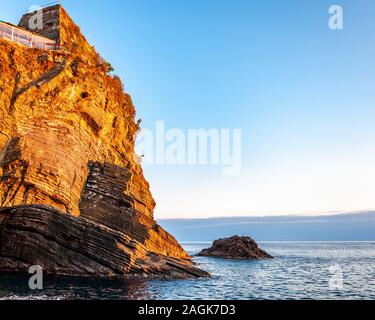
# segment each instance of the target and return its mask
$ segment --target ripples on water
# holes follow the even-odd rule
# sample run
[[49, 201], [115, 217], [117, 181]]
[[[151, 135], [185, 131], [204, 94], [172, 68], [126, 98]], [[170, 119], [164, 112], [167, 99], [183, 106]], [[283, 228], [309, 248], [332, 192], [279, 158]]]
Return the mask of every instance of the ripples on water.
[[[199, 267], [210, 272], [213, 277], [209, 279], [175, 280], [171, 281], [159, 280], [144, 281], [140, 280], [133, 281], [121, 279], [87, 279], [44, 277], [44, 291], [33, 292], [28, 289], [28, 277], [12, 276], [0, 276], [0, 299], [134, 299], [217, 299], [221, 300], [230, 299], [375, 299], [375, 242], [295, 242], [293, 243], [261, 243], [261, 247], [273, 255], [276, 259], [257, 261], [245, 261], [223, 260], [213, 258], [199, 257], [193, 258]], [[330, 270], [331, 266], [338, 266], [342, 269], [343, 285], [340, 289], [330, 289], [329, 282], [332, 276]], [[208, 243], [185, 243], [184, 247], [192, 256], [209, 245]]]

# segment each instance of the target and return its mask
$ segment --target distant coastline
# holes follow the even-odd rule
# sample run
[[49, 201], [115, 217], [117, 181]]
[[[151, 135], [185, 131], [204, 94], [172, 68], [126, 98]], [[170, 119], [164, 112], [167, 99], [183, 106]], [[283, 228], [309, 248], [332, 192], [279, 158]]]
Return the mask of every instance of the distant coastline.
[[198, 219], [160, 219], [159, 223], [166, 228], [181, 242], [205, 242], [214, 240], [221, 237], [226, 237], [235, 234], [247, 235], [252, 237], [259, 241], [375, 241], [375, 211], [368, 211], [366, 212], [358, 212], [319, 216], [282, 216], [260, 217], [233, 217]]

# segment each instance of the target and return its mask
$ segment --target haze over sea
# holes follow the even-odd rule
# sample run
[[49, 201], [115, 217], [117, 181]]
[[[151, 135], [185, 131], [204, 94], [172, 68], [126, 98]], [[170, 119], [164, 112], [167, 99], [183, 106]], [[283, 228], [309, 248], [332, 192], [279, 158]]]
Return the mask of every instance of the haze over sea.
[[[0, 276], [0, 299], [20, 299], [24, 300], [43, 299], [192, 299], [310, 299], [375, 299], [375, 242], [261, 242], [260, 246], [274, 256], [274, 259], [258, 261], [245, 261], [223, 260], [214, 258], [198, 257], [193, 258], [199, 267], [212, 273], [212, 278], [208, 279], [176, 280], [140, 280], [79, 278], [54, 278], [46, 277], [44, 283], [44, 289], [40, 291], [31, 291], [28, 287], [28, 278], [24, 276]], [[183, 246], [192, 256], [211, 243], [184, 243]]]

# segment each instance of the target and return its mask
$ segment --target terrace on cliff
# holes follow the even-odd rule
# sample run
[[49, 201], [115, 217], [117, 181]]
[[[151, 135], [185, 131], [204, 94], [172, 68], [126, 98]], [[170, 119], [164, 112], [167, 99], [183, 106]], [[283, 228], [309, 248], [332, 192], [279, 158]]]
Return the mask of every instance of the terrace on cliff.
[[[129, 95], [124, 92], [120, 79], [109, 74], [108, 64], [101, 58], [81, 33], [78, 27], [60, 5], [43, 8], [43, 29], [37, 31], [39, 36], [48, 38], [64, 48], [64, 52], [29, 47], [0, 38], [0, 272], [26, 272], [31, 265], [40, 265], [45, 272], [54, 274], [111, 276], [115, 275], [179, 277], [179, 278], [205, 276], [209, 275], [194, 266], [191, 258], [172, 236], [156, 223], [153, 214], [155, 202], [134, 151], [135, 135], [140, 130], [135, 120], [135, 109]], [[26, 14], [21, 19], [20, 26], [25, 29], [32, 14]]]
[[61, 49], [60, 44], [59, 30], [60, 28], [60, 4], [43, 8], [37, 11], [30, 12], [22, 16], [18, 26], [16, 26], [8, 22], [0, 21], [0, 39], [4, 39], [32, 48], [38, 48], [46, 50], [57, 50]]

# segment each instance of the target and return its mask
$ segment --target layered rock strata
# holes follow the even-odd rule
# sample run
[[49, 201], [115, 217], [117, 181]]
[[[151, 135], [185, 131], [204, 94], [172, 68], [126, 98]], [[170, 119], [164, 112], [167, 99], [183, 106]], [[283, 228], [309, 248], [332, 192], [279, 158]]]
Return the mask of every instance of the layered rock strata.
[[[161, 228], [154, 220], [153, 213], [155, 202], [134, 151], [135, 137], [140, 128], [135, 120], [135, 109], [129, 95], [125, 93], [120, 79], [110, 74], [110, 65], [102, 59], [88, 43], [72, 20], [61, 6], [55, 6], [52, 11], [45, 9], [52, 23], [53, 30], [44, 30], [43, 35], [53, 35], [64, 49], [57, 51], [46, 51], [24, 47], [6, 40], [0, 41], [0, 271], [24, 271], [31, 265], [39, 264], [47, 272], [58, 274], [81, 275], [149, 275], [173, 277], [207, 276], [208, 274], [194, 267], [191, 258], [170, 234]], [[27, 26], [27, 16], [21, 19], [21, 26]]]

